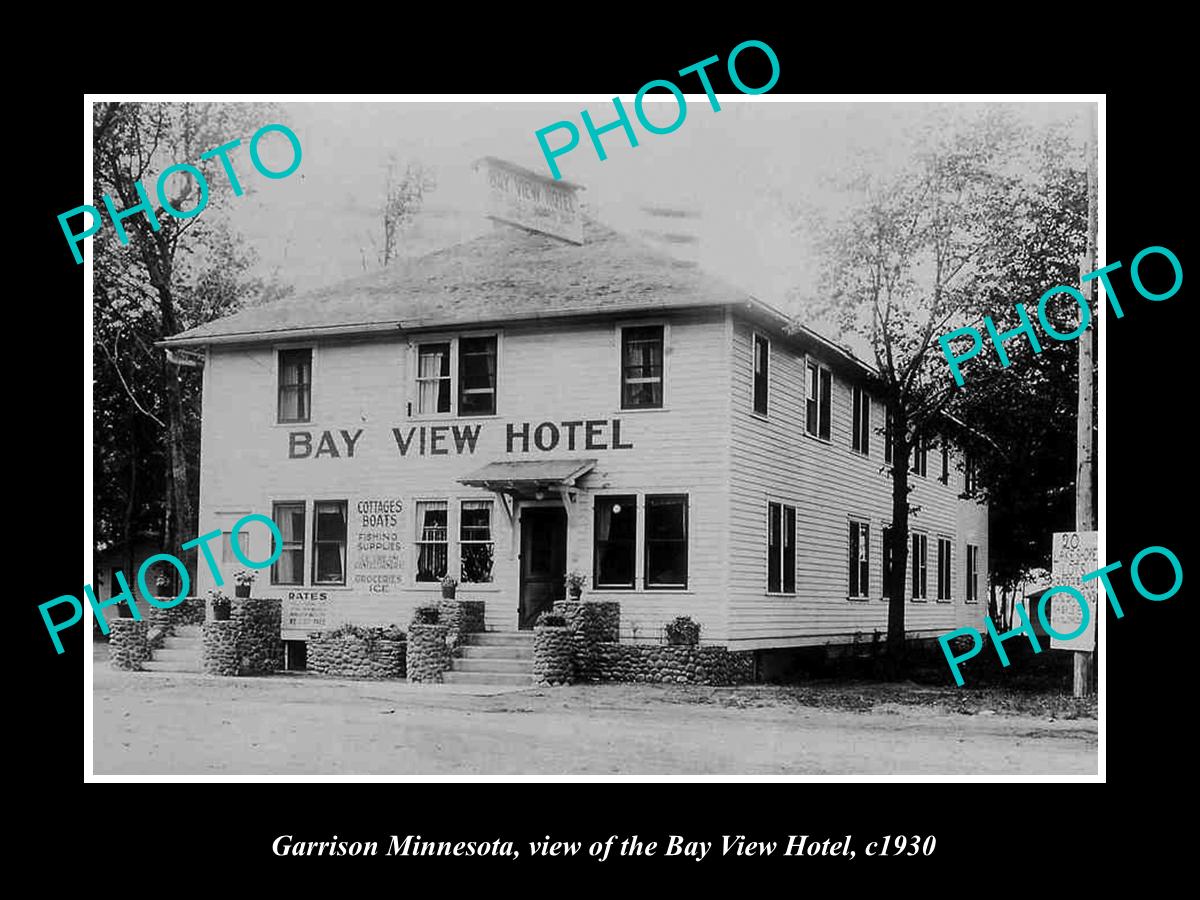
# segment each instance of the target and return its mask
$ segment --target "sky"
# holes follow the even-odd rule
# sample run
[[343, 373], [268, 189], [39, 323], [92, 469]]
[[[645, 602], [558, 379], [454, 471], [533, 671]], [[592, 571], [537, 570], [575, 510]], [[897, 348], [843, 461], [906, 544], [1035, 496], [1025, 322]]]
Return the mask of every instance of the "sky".
[[[227, 204], [232, 223], [258, 253], [260, 269], [301, 291], [343, 280], [378, 266], [376, 255], [387, 163], [393, 155], [400, 163], [419, 162], [433, 173], [437, 184], [401, 240], [402, 255], [420, 255], [472, 237], [493, 227], [482, 213], [482, 198], [471, 164], [484, 155], [496, 156], [550, 176], [534, 132], [561, 120], [571, 120], [581, 131], [580, 145], [557, 159], [563, 178], [586, 187], [580, 195], [587, 213], [618, 230], [645, 239], [666, 252], [699, 262], [702, 268], [795, 315], [813, 289], [816, 272], [799, 207], [836, 205], [842, 200], [827, 184], [851, 159], [864, 156], [881, 169], [899, 164], [908, 156], [911, 138], [935, 112], [928, 103], [801, 103], [778, 97], [719, 96], [719, 112], [701, 95], [687, 95], [687, 115], [678, 130], [661, 136], [646, 132], [633, 115], [631, 98], [623, 98], [640, 144], [632, 148], [620, 128], [602, 136], [609, 158], [600, 162], [581, 123], [580, 110], [588, 109], [597, 127], [616, 119], [611, 100], [526, 102], [293, 103], [280, 105], [283, 121], [296, 132], [304, 151], [297, 172], [279, 181], [257, 178], [256, 191]], [[1079, 103], [1008, 104], [1020, 118], [1036, 125], [1064, 121], [1082, 148], [1089, 125], [1088, 105]], [[677, 112], [674, 99], [646, 103], [650, 120], [666, 125]], [[646, 215], [646, 206], [689, 210], [695, 217], [667, 220]], [[655, 238], [666, 222], [695, 241], [667, 243]], [[970, 113], [972, 104], [947, 104], [952, 115]], [[554, 146], [566, 138], [560, 131], [549, 138]]]

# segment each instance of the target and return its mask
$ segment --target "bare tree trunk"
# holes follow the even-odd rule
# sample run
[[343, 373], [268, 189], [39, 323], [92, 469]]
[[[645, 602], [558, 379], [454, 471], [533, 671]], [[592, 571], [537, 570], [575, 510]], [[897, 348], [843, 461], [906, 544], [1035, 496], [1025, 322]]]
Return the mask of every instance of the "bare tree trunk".
[[892, 568], [890, 582], [887, 586], [888, 596], [888, 609], [887, 652], [889, 677], [896, 677], [903, 662], [905, 647], [905, 614], [906, 610], [905, 581], [907, 562], [909, 516], [908, 496], [909, 490], [908, 475], [910, 448], [907, 432], [907, 413], [897, 405], [893, 408], [892, 429], [893, 460], [892, 465], [892, 518], [889, 537], [891, 548]]

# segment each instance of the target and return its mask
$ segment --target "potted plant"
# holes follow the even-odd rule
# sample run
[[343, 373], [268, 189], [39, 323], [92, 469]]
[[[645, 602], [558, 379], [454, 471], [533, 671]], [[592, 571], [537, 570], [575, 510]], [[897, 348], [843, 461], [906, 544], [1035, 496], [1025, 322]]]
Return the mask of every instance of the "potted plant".
[[213, 590], [209, 593], [214, 621], [225, 621], [230, 619], [232, 600], [218, 590]]
[[171, 578], [165, 570], [160, 568], [156, 574], [156, 596], [161, 597], [173, 596], [172, 591]]
[[246, 569], [241, 569], [236, 572], [234, 576], [235, 582], [235, 596], [238, 598], [249, 598], [251, 595], [251, 589], [256, 576], [254, 572]]
[[447, 599], [454, 599], [456, 595], [456, 589], [458, 584], [458, 580], [448, 574], [441, 579], [442, 598]]
[[569, 597], [573, 600], [579, 600], [586, 582], [586, 576], [577, 570], [573, 570], [566, 575], [566, 584]]
[[668, 644], [675, 646], [694, 646], [699, 643], [700, 625], [689, 617], [682, 616], [674, 619], [666, 624], [665, 629]]

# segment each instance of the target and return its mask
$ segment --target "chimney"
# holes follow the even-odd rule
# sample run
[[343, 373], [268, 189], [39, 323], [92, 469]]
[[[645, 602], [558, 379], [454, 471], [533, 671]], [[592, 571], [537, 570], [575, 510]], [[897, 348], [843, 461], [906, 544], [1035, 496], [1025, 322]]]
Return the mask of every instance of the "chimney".
[[473, 168], [484, 173], [482, 180], [486, 198], [485, 215], [494, 221], [535, 233], [544, 234], [578, 246], [583, 244], [582, 216], [577, 192], [584, 188], [580, 185], [542, 175], [508, 161], [488, 156], [477, 161]]

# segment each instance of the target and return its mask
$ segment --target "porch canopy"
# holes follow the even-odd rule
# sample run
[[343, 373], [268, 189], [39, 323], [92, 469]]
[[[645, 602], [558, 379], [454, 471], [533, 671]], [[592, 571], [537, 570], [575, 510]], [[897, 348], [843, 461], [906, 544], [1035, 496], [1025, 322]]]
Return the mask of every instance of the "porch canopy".
[[522, 499], [542, 499], [546, 496], [576, 491], [578, 480], [590, 473], [597, 464], [597, 459], [548, 459], [493, 462], [476, 471], [460, 477], [458, 481], [465, 485], [484, 489]]

